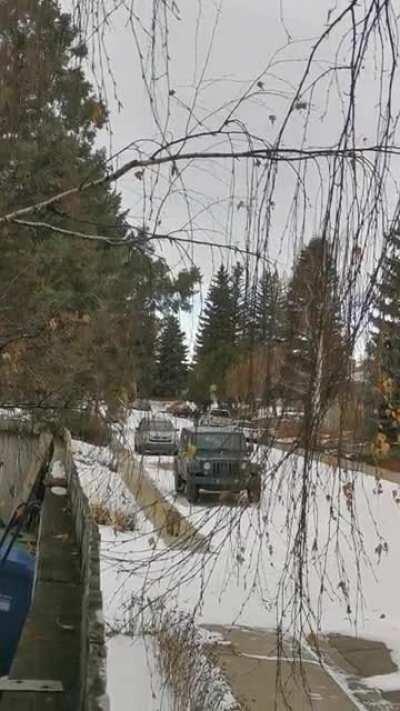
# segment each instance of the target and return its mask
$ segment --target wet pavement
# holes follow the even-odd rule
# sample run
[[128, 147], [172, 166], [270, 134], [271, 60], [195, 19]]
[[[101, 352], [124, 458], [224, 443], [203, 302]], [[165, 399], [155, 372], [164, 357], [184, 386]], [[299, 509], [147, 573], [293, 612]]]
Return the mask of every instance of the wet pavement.
[[229, 682], [235, 697], [247, 711], [278, 711], [290, 708], [294, 711], [351, 711], [355, 709], [364, 709], [378, 711], [400, 711], [400, 691], [382, 692], [366, 685], [367, 677], [390, 674], [397, 670], [389, 651], [383, 643], [333, 634], [318, 640], [320, 654], [323, 661], [323, 666], [311, 646], [303, 648], [301, 663], [298, 658], [298, 651], [287, 641], [278, 650], [276, 636], [273, 632], [257, 628], [233, 626], [208, 625], [204, 628], [215, 634], [208, 645], [209, 651]]

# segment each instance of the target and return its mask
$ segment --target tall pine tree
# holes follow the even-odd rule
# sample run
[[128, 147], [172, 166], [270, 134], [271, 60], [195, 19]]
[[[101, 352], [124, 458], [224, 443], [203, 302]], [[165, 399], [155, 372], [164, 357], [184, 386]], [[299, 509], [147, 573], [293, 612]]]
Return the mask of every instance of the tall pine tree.
[[243, 300], [244, 284], [244, 270], [241, 263], [237, 262], [233, 267], [231, 279], [232, 287], [232, 303], [233, 313], [232, 315], [235, 333], [235, 342], [239, 344], [243, 339], [245, 327], [244, 306]]
[[338, 392], [346, 377], [346, 362], [336, 268], [329, 243], [322, 239], [316, 237], [301, 252], [295, 264], [287, 295], [287, 313], [288, 327], [286, 381], [288, 389], [288, 396], [303, 405], [307, 423], [318, 417], [334, 395]]
[[216, 384], [218, 396], [222, 398], [225, 394], [225, 377], [228, 369], [234, 360], [237, 332], [237, 305], [235, 301], [230, 274], [224, 265], [221, 265], [213, 279], [209, 290], [204, 310], [200, 318], [196, 345], [195, 360], [193, 365], [191, 381], [193, 395], [199, 400], [207, 401], [209, 397], [209, 387]]
[[[132, 265], [126, 266], [124, 253], [87, 241], [60, 237], [42, 225], [32, 228], [10, 222], [1, 229], [0, 290], [7, 295], [7, 307], [0, 306], [0, 331], [4, 358], [2, 362], [2, 399], [46, 406], [72, 407], [79, 401], [113, 402], [125, 399], [133, 383], [133, 362], [131, 356], [131, 321], [128, 300], [130, 279], [123, 276]], [[0, 9], [0, 213], [36, 202], [82, 181], [104, 176], [105, 158], [93, 148], [96, 131], [104, 124], [106, 113], [102, 102], [95, 97], [79, 66], [78, 56], [83, 50], [69, 16], [61, 12], [55, 0], [4, 0]], [[120, 208], [120, 197], [106, 185], [62, 202], [55, 208], [42, 211], [36, 221], [90, 234], [100, 231], [111, 239], [124, 237], [129, 232]]]
[[182, 397], [187, 387], [188, 368], [187, 359], [187, 348], [185, 344], [185, 337], [183, 332], [180, 327], [178, 319], [175, 315], [171, 314], [164, 317], [159, 339], [157, 365], [158, 367], [158, 381], [157, 392], [160, 397], [167, 397], [178, 398]]
[[182, 271], [172, 276], [167, 265], [162, 259], [154, 259], [142, 261], [142, 266], [134, 281], [134, 297], [132, 303], [134, 326], [134, 333], [133, 352], [137, 390], [139, 397], [150, 397], [158, 394], [159, 378], [159, 370], [157, 362], [157, 346], [162, 325], [162, 315], [176, 314], [180, 311], [189, 311], [191, 306], [191, 298], [200, 279], [200, 274], [197, 268]]
[[265, 269], [262, 274], [258, 284], [256, 300], [255, 329], [255, 343], [265, 345], [269, 345], [283, 341], [285, 334], [285, 299], [283, 287], [278, 272]]
[[229, 393], [232, 397], [247, 401], [248, 404], [254, 404], [254, 400], [261, 400], [266, 403], [273, 403], [282, 395], [282, 387], [280, 382], [280, 364], [282, 360], [282, 342], [285, 336], [285, 312], [284, 291], [278, 273], [265, 269], [259, 279], [255, 278], [247, 291], [244, 283], [240, 297], [240, 321], [241, 325], [235, 359], [228, 372], [228, 385]]
[[[34, 228], [10, 222], [0, 228], [0, 360], [1, 398], [3, 403], [26, 404], [45, 412], [47, 407], [72, 408], [83, 402], [89, 405], [107, 404], [113, 408], [134, 395], [135, 382], [145, 369], [144, 362], [155, 355], [155, 337], [146, 343], [146, 353], [140, 351], [140, 329], [147, 320], [147, 306], [157, 335], [157, 314], [165, 309], [184, 307], [198, 274], [191, 270], [172, 277], [165, 262], [155, 257], [142, 240], [137, 248], [114, 248], [104, 243], [61, 236], [46, 227], [44, 223], [90, 236], [100, 233], [111, 240], [131, 237], [118, 195], [107, 183], [64, 200], [32, 217], [40, 224]], [[80, 66], [80, 59], [86, 52], [68, 14], [62, 12], [56, 0], [4, 0], [0, 5], [0, 213], [5, 214], [17, 208], [36, 203], [54, 193], [106, 175], [105, 155], [94, 148], [96, 133], [106, 120], [105, 108], [88, 83]]]
[[378, 408], [377, 437], [374, 448], [377, 455], [387, 454], [388, 448], [399, 444], [400, 440], [400, 240], [398, 236], [392, 234], [386, 248], [386, 257], [383, 262], [381, 278], [376, 291], [373, 313], [371, 320], [373, 334], [370, 346], [370, 372], [373, 379], [373, 389], [379, 393], [377, 404]]

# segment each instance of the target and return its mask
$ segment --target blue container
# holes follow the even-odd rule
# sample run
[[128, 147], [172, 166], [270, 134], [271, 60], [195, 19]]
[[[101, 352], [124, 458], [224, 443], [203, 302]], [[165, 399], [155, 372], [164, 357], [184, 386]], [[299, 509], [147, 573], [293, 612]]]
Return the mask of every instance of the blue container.
[[0, 677], [9, 673], [14, 656], [31, 603], [32, 591], [35, 569], [35, 558], [18, 543], [14, 544], [5, 562], [2, 563], [2, 558], [7, 548], [7, 539], [0, 550]]

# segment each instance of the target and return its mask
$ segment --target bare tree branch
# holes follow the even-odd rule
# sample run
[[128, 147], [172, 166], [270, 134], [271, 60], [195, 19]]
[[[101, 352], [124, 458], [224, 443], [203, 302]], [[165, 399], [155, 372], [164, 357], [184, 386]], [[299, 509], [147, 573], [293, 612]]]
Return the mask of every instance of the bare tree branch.
[[24, 215], [43, 210], [53, 204], [75, 195], [115, 181], [134, 170], [152, 168], [166, 164], [175, 164], [179, 162], [198, 160], [223, 159], [233, 160], [242, 158], [268, 161], [272, 163], [284, 162], [289, 164], [296, 162], [312, 161], [318, 158], [331, 158], [335, 160], [341, 158], [351, 161], [360, 159], [363, 155], [376, 153], [384, 155], [400, 155], [400, 147], [372, 145], [367, 147], [345, 148], [296, 149], [292, 148], [264, 148], [239, 151], [214, 151], [179, 153], [166, 156], [151, 157], [146, 159], [134, 159], [127, 162], [117, 170], [110, 172], [102, 177], [94, 180], [89, 180], [79, 185], [58, 193], [46, 199], [26, 207], [15, 210], [0, 217], [0, 224], [10, 222]]
[[137, 236], [123, 239], [115, 239], [107, 237], [103, 235], [85, 233], [60, 227], [44, 221], [21, 220], [21, 219], [14, 218], [9, 222], [33, 229], [48, 230], [67, 237], [86, 240], [91, 242], [104, 243], [111, 247], [134, 247], [143, 252], [144, 246], [152, 241], [168, 241], [172, 243], [185, 243], [194, 245], [227, 250], [238, 254], [249, 255], [267, 262], [271, 261], [266, 256], [252, 250], [248, 250], [237, 246], [211, 240], [200, 240], [190, 237], [180, 237], [175, 234], [150, 234], [140, 228], [131, 228], [137, 230]]

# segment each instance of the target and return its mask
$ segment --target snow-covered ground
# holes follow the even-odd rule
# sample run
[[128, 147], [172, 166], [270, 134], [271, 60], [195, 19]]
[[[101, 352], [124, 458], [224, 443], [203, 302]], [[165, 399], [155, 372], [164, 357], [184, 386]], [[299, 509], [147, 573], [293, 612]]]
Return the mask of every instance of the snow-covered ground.
[[[325, 465], [314, 466], [308, 486], [311, 492], [308, 513], [308, 544], [305, 549], [308, 562], [308, 583], [311, 609], [319, 610], [321, 629], [353, 634], [356, 628], [359, 635], [393, 641], [400, 630], [400, 613], [398, 609], [396, 584], [400, 578], [396, 566], [400, 550], [398, 531], [400, 515], [396, 486], [384, 481], [378, 486], [373, 478], [362, 475], [354, 475], [352, 496], [353, 516], [348, 508], [348, 490], [345, 479], [339, 482], [336, 473]], [[180, 604], [189, 596], [191, 602], [195, 602], [202, 582], [198, 579], [183, 583], [184, 571], [203, 564], [210, 575], [207, 588], [203, 593], [202, 616], [209, 622], [231, 622], [239, 614], [241, 623], [262, 626], [275, 619], [276, 609], [273, 603], [283, 575], [286, 581], [288, 597], [292, 595], [291, 576], [295, 573], [297, 561], [289, 555], [296, 541], [301, 490], [300, 491], [302, 458], [293, 456], [279, 465], [283, 453], [273, 451], [269, 458], [261, 507], [208, 505], [205, 497], [200, 505], [190, 507], [181, 496], [176, 500], [182, 510], [191, 511], [192, 521], [213, 529], [211, 561], [201, 554], [194, 555], [180, 568], [181, 578], [177, 600]], [[146, 573], [146, 588], [162, 593], [169, 583], [174, 586], [177, 581], [165, 575], [176, 551], [170, 560], [164, 555], [162, 585], [158, 585], [159, 566]], [[172, 473], [156, 460], [151, 467], [147, 459], [146, 466], [165, 494], [172, 496]], [[222, 605], [216, 610], [215, 594]], [[325, 588], [321, 591], [321, 579], [325, 579]], [[242, 607], [244, 596], [248, 600]], [[229, 577], [229, 585], [223, 585]]]
[[136, 709], [142, 711], [174, 711], [173, 699], [167, 684], [161, 678], [152, 644], [149, 640], [140, 636], [132, 637], [125, 635], [115, 635], [110, 638], [107, 646], [108, 664], [108, 693], [111, 700], [111, 711], [127, 711]]
[[94, 447], [84, 442], [73, 440], [73, 447], [74, 459], [78, 468], [80, 479], [86, 494], [92, 505], [100, 504], [106, 506], [111, 510], [131, 511], [132, 507], [136, 510], [136, 502], [120, 478], [116, 473], [112, 455], [109, 449], [105, 447]]
[[136, 708], [146, 711], [173, 711], [174, 707], [171, 693], [161, 676], [152, 644], [143, 635], [119, 635], [117, 629], [119, 601], [125, 599], [121, 594], [118, 577], [111, 585], [105, 583], [112, 581], [112, 572], [116, 557], [123, 555], [125, 542], [131, 544], [134, 539], [139, 551], [145, 536], [146, 540], [152, 533], [151, 526], [138, 508], [135, 499], [114, 470], [112, 454], [105, 448], [95, 447], [83, 442], [73, 441], [74, 458], [83, 488], [93, 506], [102, 505], [113, 511], [119, 510], [131, 514], [136, 526], [136, 532], [118, 532], [109, 526], [100, 526], [102, 552], [101, 561], [101, 579], [106, 630], [108, 634], [107, 651], [107, 689], [111, 703], [111, 711], [125, 711]]
[[[191, 508], [180, 496], [175, 502], [211, 540], [211, 552], [194, 553], [167, 547], [141, 513], [137, 512], [138, 530], [130, 533], [116, 534], [109, 528], [102, 529], [102, 580], [106, 618], [110, 626], [129, 633], [134, 625], [149, 624], [149, 608], [157, 601], [168, 608], [194, 612], [197, 623], [240, 624], [274, 629], [279, 619], [288, 633], [298, 633], [301, 624], [308, 633], [307, 619], [315, 631], [341, 633], [384, 642], [391, 651], [394, 662], [400, 666], [400, 609], [398, 593], [400, 578], [400, 493], [395, 485], [362, 474], [338, 472], [324, 464], [313, 463], [308, 472], [302, 457], [264, 449], [264, 490], [260, 505], [220, 505], [204, 499]], [[170, 459], [154, 457], [144, 459], [146, 468], [166, 496], [173, 497]], [[106, 473], [94, 463], [93, 476], [99, 481], [108, 476], [108, 485], [116, 496], [130, 497], [114, 472]], [[392, 688], [400, 688], [399, 675], [390, 675], [391, 679], [369, 679], [380, 688], [385, 682]], [[127, 433], [130, 444], [139, 413], [134, 413], [128, 424]], [[89, 490], [90, 475], [77, 461], [85, 487]], [[165, 692], [159, 683], [158, 693], [165, 694], [157, 709], [168, 710]], [[303, 584], [303, 605], [298, 604], [299, 583]], [[110, 642], [112, 667], [114, 646], [119, 649], [117, 642]], [[300, 577], [300, 555], [303, 560], [304, 578]], [[309, 502], [302, 511], [303, 493]]]

